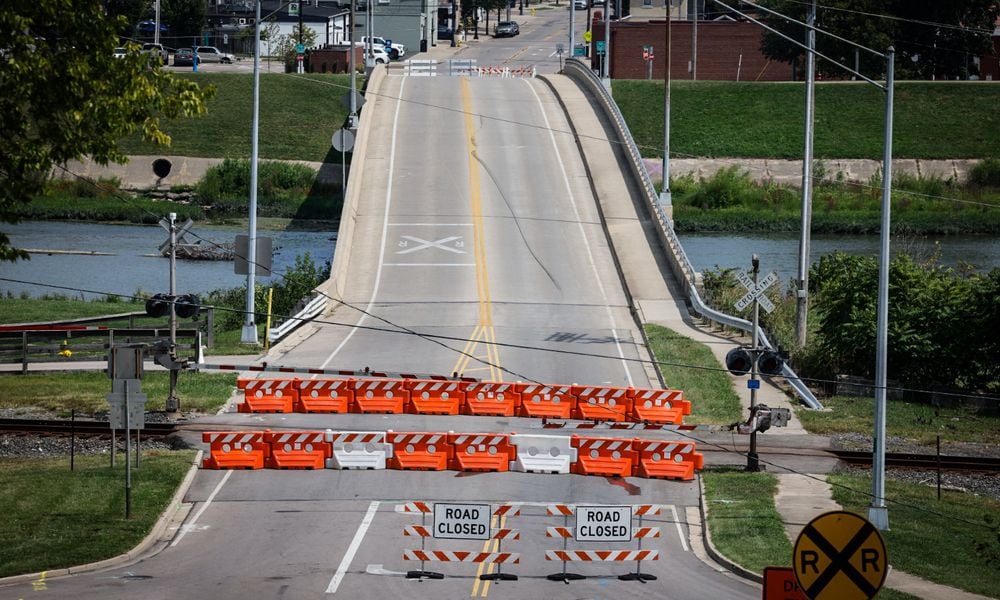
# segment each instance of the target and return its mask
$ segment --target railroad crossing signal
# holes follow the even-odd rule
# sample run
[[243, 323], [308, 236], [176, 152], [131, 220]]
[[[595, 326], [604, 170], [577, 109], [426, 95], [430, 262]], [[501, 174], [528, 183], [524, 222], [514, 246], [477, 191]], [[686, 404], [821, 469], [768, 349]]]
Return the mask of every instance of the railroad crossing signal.
[[772, 312], [775, 308], [772, 302], [768, 299], [764, 293], [768, 288], [778, 281], [778, 275], [772, 271], [755, 285], [750, 276], [743, 272], [740, 272], [737, 277], [741, 284], [749, 291], [735, 303], [736, 310], [742, 310], [748, 306], [756, 299], [761, 307], [765, 309], [768, 313]]
[[840, 600], [871, 599], [877, 594], [886, 579], [888, 563], [885, 544], [879, 532], [867, 519], [846, 511], [833, 511], [818, 516], [808, 523], [797, 538], [793, 552], [793, 568], [796, 580], [807, 597], [813, 600]]

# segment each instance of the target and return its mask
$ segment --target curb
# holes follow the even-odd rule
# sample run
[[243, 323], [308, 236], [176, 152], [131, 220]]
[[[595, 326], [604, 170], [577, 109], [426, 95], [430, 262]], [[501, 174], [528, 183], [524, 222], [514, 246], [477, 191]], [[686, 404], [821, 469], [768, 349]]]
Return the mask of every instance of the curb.
[[736, 575], [749, 580], [762, 584], [763, 580], [762, 575], [751, 571], [739, 565], [722, 555], [714, 546], [711, 541], [711, 536], [707, 520], [707, 510], [705, 504], [705, 492], [702, 477], [700, 473], [698, 477], [699, 493], [699, 510], [701, 515], [703, 540], [706, 551], [712, 559]]
[[204, 452], [199, 450], [193, 460], [191, 466], [165, 509], [147, 535], [133, 548], [127, 552], [111, 558], [82, 565], [59, 569], [0, 578], [0, 587], [35, 581], [43, 578], [46, 580], [116, 567], [138, 560], [157, 542], [172, 539], [173, 533], [167, 534], [169, 525], [175, 521], [179, 523], [185, 519], [190, 506], [183, 504], [183, 499], [199, 469]]

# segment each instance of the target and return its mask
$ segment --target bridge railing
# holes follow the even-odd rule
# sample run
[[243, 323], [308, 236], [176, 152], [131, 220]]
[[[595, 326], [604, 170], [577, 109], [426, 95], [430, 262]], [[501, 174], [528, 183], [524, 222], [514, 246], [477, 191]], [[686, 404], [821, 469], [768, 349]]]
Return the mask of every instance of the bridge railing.
[[[687, 302], [693, 311], [712, 323], [748, 332], [752, 331], [752, 325], [749, 321], [722, 312], [709, 307], [701, 297], [698, 288], [697, 273], [692, 266], [674, 230], [673, 223], [664, 211], [659, 201], [659, 196], [642, 160], [639, 150], [620, 110], [602, 81], [585, 62], [575, 59], [566, 60], [563, 74], [573, 79], [590, 91], [602, 106], [613, 123], [621, 145], [625, 151], [629, 167], [636, 181], [641, 184], [646, 207], [656, 224], [656, 233], [666, 253], [673, 274], [679, 282], [683, 282]], [[822, 405], [795, 372], [786, 364], [783, 368], [782, 374], [804, 403], [811, 408], [821, 409]], [[763, 329], [758, 327], [759, 339], [766, 348], [774, 349]]]

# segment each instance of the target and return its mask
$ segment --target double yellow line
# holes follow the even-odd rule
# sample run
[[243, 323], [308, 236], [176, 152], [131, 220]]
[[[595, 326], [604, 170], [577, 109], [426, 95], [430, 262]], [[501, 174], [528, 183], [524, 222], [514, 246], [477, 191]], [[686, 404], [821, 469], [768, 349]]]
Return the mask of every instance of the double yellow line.
[[[452, 371], [461, 374], [488, 369], [490, 374], [489, 379], [493, 381], [502, 381], [502, 373], [493, 324], [486, 257], [479, 170], [479, 166], [476, 154], [476, 145], [470, 85], [468, 78], [464, 77], [460, 79], [463, 107], [466, 144], [469, 164], [471, 213], [473, 228], [477, 291], [479, 310], [478, 321]], [[473, 357], [485, 360], [489, 366], [468, 367]], [[486, 352], [485, 356], [475, 354], [481, 341], [484, 345]]]

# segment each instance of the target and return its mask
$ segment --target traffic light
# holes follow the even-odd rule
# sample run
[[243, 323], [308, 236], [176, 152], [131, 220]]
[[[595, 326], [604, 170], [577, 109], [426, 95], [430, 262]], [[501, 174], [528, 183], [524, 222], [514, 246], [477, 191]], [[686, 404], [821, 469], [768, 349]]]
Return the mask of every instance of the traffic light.
[[194, 318], [198, 316], [200, 312], [200, 301], [197, 295], [191, 294], [179, 295], [175, 297], [168, 294], [159, 293], [154, 295], [146, 301], [145, 310], [147, 315], [153, 317], [162, 317], [169, 316], [171, 304], [173, 304], [176, 316], [180, 318]]
[[199, 299], [197, 295], [191, 294], [185, 294], [177, 297], [175, 301], [175, 312], [177, 317], [184, 318], [193, 318], [197, 317], [200, 311]]
[[779, 353], [773, 350], [766, 350], [760, 354], [757, 364], [759, 372], [764, 375], [773, 376], [780, 374], [783, 367], [784, 361]]
[[148, 316], [155, 317], [162, 317], [170, 315], [170, 301], [171, 299], [169, 295], [160, 293], [162, 294], [155, 294], [145, 302], [145, 311]]
[[741, 347], [737, 347], [728, 352], [725, 360], [727, 369], [734, 375], [745, 375], [751, 371], [753, 359], [749, 351]]

